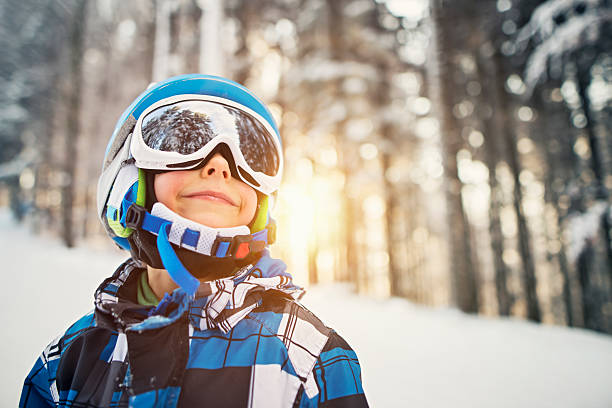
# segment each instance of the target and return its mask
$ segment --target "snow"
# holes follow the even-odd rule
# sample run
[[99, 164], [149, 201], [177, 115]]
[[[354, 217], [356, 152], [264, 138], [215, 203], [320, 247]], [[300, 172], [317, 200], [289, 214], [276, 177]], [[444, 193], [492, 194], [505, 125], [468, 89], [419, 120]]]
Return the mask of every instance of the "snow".
[[[527, 62], [525, 81], [530, 92], [542, 78], [546, 77], [549, 65], [561, 65], [563, 56], [585, 46], [592, 44], [599, 40], [601, 26], [612, 20], [612, 12], [605, 9], [601, 0], [551, 0], [542, 3], [533, 12], [529, 22], [521, 29], [516, 38], [516, 43], [521, 49], [525, 49], [529, 41], [533, 41], [535, 46]], [[556, 16], [564, 16], [568, 19], [563, 24], [556, 21]], [[586, 8], [586, 12], [580, 14], [575, 11], [578, 6]]]
[[549, 61], [554, 65], [561, 64], [561, 57], [580, 48], [597, 42], [600, 36], [600, 28], [603, 24], [612, 20], [612, 11], [602, 10], [586, 13], [583, 15], [571, 18], [568, 22], [556, 29], [553, 36], [547, 37], [541, 44], [537, 45], [527, 62], [526, 75], [525, 82], [529, 89], [533, 89], [537, 82], [546, 75]]
[[553, 0], [544, 2], [533, 11], [529, 24], [523, 28], [519, 34], [517, 40], [523, 41], [534, 35], [539, 30], [541, 37], [545, 39], [552, 35], [555, 30], [556, 23], [554, 19], [558, 15], [571, 15], [571, 9], [579, 5], [595, 8], [600, 7], [601, 0]]
[[[349, 286], [332, 285], [311, 288], [303, 302], [328, 324], [336, 329], [356, 350], [361, 362], [365, 391], [372, 407], [581, 407], [612, 407], [612, 337], [578, 329], [544, 326], [511, 319], [497, 319], [469, 316], [452, 309], [434, 309], [413, 304], [401, 299], [370, 299], [352, 294]], [[0, 407], [16, 407], [24, 377], [45, 345], [72, 322], [92, 307], [92, 295], [101, 280], [112, 272], [125, 257], [125, 253], [83, 247], [68, 249], [49, 237], [32, 236], [25, 228], [14, 224], [6, 210], [0, 208], [0, 245], [5, 263], [5, 287], [9, 288], [0, 305], [4, 334], [0, 398]]]
[[411, 21], [418, 21], [427, 15], [428, 11], [429, 2], [422, 0], [377, 0], [377, 2], [384, 2], [391, 13], [397, 16], [401, 16]]
[[568, 243], [568, 258], [571, 263], [575, 262], [582, 252], [587, 242], [591, 241], [596, 239], [599, 229], [602, 224], [602, 216], [608, 209], [608, 204], [604, 201], [597, 201], [584, 213], [577, 212], [570, 214], [567, 218], [567, 226], [564, 232], [565, 238]]

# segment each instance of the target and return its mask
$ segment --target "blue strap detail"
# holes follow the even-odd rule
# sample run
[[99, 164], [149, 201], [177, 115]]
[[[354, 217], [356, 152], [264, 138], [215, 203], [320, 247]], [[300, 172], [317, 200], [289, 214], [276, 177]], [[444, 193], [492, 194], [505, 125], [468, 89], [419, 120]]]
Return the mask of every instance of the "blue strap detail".
[[126, 227], [126, 218], [127, 210], [132, 203], [131, 201], [124, 198], [122, 201], [121, 206], [121, 217], [120, 222], [122, 226]]
[[200, 233], [187, 228], [183, 234], [181, 242], [192, 247], [196, 247], [199, 239]]
[[126, 238], [118, 237], [113, 237], [112, 239], [122, 248], [129, 251], [131, 249], [130, 246], [129, 242]]
[[153, 215], [148, 212], [145, 212], [143, 222], [141, 226], [142, 229], [153, 233], [157, 234], [165, 223], [172, 223], [167, 220]]
[[106, 217], [112, 219], [113, 221], [116, 217], [117, 211], [119, 211], [115, 208], [109, 205], [108, 207], [107, 205], [106, 216]]
[[136, 181], [128, 190], [125, 195], [121, 203], [121, 217], [120, 222], [125, 228], [125, 221], [128, 208], [136, 201], [137, 192], [138, 184]]
[[157, 240], [157, 245], [159, 254], [165, 269], [166, 269], [174, 282], [185, 290], [190, 296], [194, 296], [200, 284], [200, 282], [193, 276], [189, 272], [183, 265], [174, 251], [168, 239], [168, 235], [171, 224], [170, 222], [165, 222], [159, 230]]
[[[146, 211], [144, 215], [143, 221], [141, 227], [142, 229], [152, 233], [157, 234], [160, 229], [164, 223], [168, 223], [169, 221], [165, 219], [155, 216]], [[135, 202], [127, 198], [124, 198], [121, 205], [122, 209], [121, 224], [126, 228], [126, 222], [125, 224], [127, 209]]]
[[164, 296], [157, 306], [149, 310], [148, 315], [149, 317], [155, 315], [165, 315], [168, 307], [172, 302], [172, 296], [166, 292]]
[[252, 234], [253, 240], [260, 241], [265, 241], [267, 246], [268, 242], [268, 230], [269, 229], [265, 228], [262, 230]]
[[228, 251], [230, 244], [230, 242], [220, 242], [216, 252], [215, 255], [217, 257], [225, 257]]
[[[144, 211], [142, 221], [140, 228], [146, 231], [159, 235], [165, 224], [166, 225], [171, 226], [172, 222], [163, 218], [152, 215], [148, 211]], [[187, 228], [183, 234], [181, 241], [182, 244], [186, 244], [192, 247], [196, 247], [201, 233]], [[127, 210], [134, 202], [128, 198], [123, 198], [121, 205], [122, 208], [121, 223], [125, 228]], [[230, 245], [230, 242], [220, 242], [214, 255], [215, 257], [226, 257], [228, 253]], [[268, 244], [268, 227], [251, 235], [254, 241], [264, 241], [266, 246]]]

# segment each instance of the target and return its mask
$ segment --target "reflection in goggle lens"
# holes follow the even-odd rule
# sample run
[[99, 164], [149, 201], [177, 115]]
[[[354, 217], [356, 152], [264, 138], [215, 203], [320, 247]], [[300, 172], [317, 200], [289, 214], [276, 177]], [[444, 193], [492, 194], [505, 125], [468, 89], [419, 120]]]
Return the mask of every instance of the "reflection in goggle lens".
[[274, 142], [274, 138], [257, 120], [246, 113], [230, 106], [204, 101], [185, 101], [161, 107], [151, 112], [142, 121], [142, 133], [143, 139], [147, 146], [153, 149], [161, 151], [175, 152], [185, 155], [197, 152], [215, 137], [221, 135], [235, 136], [239, 141], [238, 145], [247, 163], [253, 171], [261, 172], [269, 176], [275, 176], [278, 171], [279, 163], [279, 153]]

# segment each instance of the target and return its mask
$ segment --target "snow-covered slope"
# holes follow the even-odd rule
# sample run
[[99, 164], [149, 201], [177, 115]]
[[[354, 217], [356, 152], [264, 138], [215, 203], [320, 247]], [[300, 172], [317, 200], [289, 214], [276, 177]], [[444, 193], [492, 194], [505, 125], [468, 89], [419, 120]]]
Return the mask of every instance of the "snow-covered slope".
[[304, 302], [329, 325], [335, 328], [357, 351], [361, 363], [366, 393], [373, 407], [488, 407], [552, 407], [557, 408], [612, 407], [612, 337], [583, 330], [544, 326], [511, 319], [490, 319], [466, 315], [456, 310], [448, 309], [437, 310], [413, 304], [402, 299], [374, 300], [353, 295], [345, 288], [314, 288]]
[[[415, 305], [401, 299], [377, 300], [352, 295], [348, 286], [312, 287], [304, 299], [306, 305], [348, 340], [360, 356], [366, 393], [372, 407], [579, 407], [612, 408], [612, 337], [581, 330], [542, 326], [514, 320], [477, 318], [449, 309], [437, 310]], [[2, 368], [0, 375], [0, 407], [13, 407], [17, 405], [23, 379], [43, 347], [74, 320], [92, 307], [92, 294], [101, 280], [112, 272], [126, 255], [118, 251], [102, 252], [86, 248], [67, 249], [51, 239], [32, 236], [24, 229], [15, 225], [5, 211], [0, 211], [0, 252], [4, 261], [4, 295], [0, 299], [0, 314], [3, 327]]]

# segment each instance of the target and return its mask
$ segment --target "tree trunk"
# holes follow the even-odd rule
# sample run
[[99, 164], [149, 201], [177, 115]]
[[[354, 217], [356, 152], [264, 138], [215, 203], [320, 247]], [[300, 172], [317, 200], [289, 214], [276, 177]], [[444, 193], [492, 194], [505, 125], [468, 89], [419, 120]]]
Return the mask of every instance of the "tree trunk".
[[166, 78], [169, 73], [168, 63], [170, 50], [170, 23], [171, 3], [167, 0], [155, 0], [155, 35], [152, 76], [152, 80], [157, 82]]
[[503, 203], [501, 187], [498, 182], [496, 168], [500, 161], [500, 154], [501, 146], [499, 146], [500, 136], [503, 132], [502, 125], [504, 121], [503, 117], [507, 112], [499, 108], [497, 95], [495, 91], [495, 85], [499, 79], [496, 75], [496, 71], [489, 58], [479, 55], [478, 60], [478, 66], [483, 92], [483, 98], [482, 102], [491, 107], [491, 115], [482, 118], [485, 137], [484, 150], [485, 161], [489, 171], [490, 200], [489, 207], [489, 232], [495, 275], [495, 284], [499, 316], [509, 316], [511, 308], [511, 299], [507, 284], [508, 268], [503, 260], [504, 244], [504, 238], [501, 227], [500, 214]]
[[233, 77], [238, 83], [245, 84], [250, 75], [252, 66], [251, 64], [252, 60], [251, 51], [248, 46], [247, 39], [250, 32], [255, 29], [256, 18], [258, 17], [257, 1], [242, 2], [241, 6], [235, 9], [235, 17], [240, 23], [240, 29], [238, 37], [239, 45], [235, 55], [233, 64], [237, 66], [227, 66], [228, 73], [233, 74]]
[[64, 183], [62, 187], [62, 237], [66, 246], [70, 247], [74, 245], [73, 207], [75, 191], [77, 152], [77, 142], [79, 134], [79, 126], [82, 83], [82, 66], [87, 4], [86, 0], [80, 0], [75, 8], [73, 24], [70, 36], [70, 93], [68, 103], [67, 125], [65, 141]]
[[[390, 166], [391, 155], [387, 152], [382, 152], [382, 167], [385, 190], [386, 212], [385, 212], [387, 239], [387, 249], [389, 256], [388, 270], [389, 272], [390, 292], [391, 296], [402, 296], [401, 283], [401, 271], [396, 261], [395, 244], [396, 241], [395, 236], [396, 229], [394, 226], [393, 212], [396, 207], [396, 193], [393, 185], [389, 182], [385, 176], [387, 170]], [[382, 129], [383, 139], [390, 129]], [[386, 125], [382, 127], [387, 128], [390, 126]]]
[[[567, 155], [567, 150], [571, 150], [571, 143], [566, 139], [570, 130], [570, 125], [567, 120], [568, 111], [561, 104], [550, 101], [544, 96], [555, 87], [551, 86], [535, 94], [533, 100], [539, 116], [534, 128], [539, 140], [537, 142], [543, 146], [544, 158], [547, 164], [544, 183], [545, 187], [545, 201], [554, 208], [556, 215], [556, 230], [552, 233], [547, 234], [548, 237], [562, 242], [560, 235], [563, 222], [563, 213], [559, 206], [560, 193], [555, 190], [555, 179], [566, 180], [570, 177], [569, 170], [575, 165], [574, 154]], [[561, 300], [563, 304], [565, 313], [565, 321], [568, 326], [576, 326], [576, 319], [574, 315], [574, 301], [571, 290], [571, 268], [562, 245], [556, 254], [549, 252], [548, 256], [552, 259], [556, 257], [562, 282]]]
[[[520, 161], [516, 145], [516, 138], [507, 115], [502, 115], [501, 134], [504, 144], [507, 160], [514, 179], [513, 203], [518, 230], [518, 246], [523, 268], [522, 279], [525, 292], [525, 297], [527, 308], [527, 318], [537, 322], [541, 321], [541, 314], [536, 289], [536, 273], [529, 230], [522, 206], [523, 196], [519, 178], [521, 170]], [[507, 104], [507, 95], [504, 86], [507, 75], [504, 68], [505, 62], [497, 51], [493, 57], [496, 69], [496, 79], [495, 83], [498, 105], [498, 109], [504, 112], [509, 112], [513, 108]]]
[[[380, 147], [383, 184], [384, 188], [385, 205], [386, 209], [385, 214], [387, 252], [389, 257], [388, 270], [391, 296], [401, 296], [401, 272], [396, 261], [395, 244], [396, 240], [394, 236], [396, 231], [394, 227], [393, 211], [396, 207], [397, 195], [394, 186], [386, 177], [387, 171], [391, 165], [391, 160], [392, 156], [391, 147], [395, 145], [393, 138], [393, 126], [385, 120], [381, 125], [380, 131], [382, 143]], [[390, 105], [390, 80], [389, 67], [384, 64], [380, 64], [378, 68], [378, 75], [380, 80], [375, 96], [377, 105], [383, 109]]]
[[[587, 90], [590, 83], [590, 73], [579, 70], [577, 76], [578, 90], [581, 101], [582, 109], [586, 119], [586, 132], [588, 136], [591, 153], [592, 168], [595, 176], [596, 190], [595, 198], [599, 200], [607, 200], [609, 196], [609, 192], [606, 186], [605, 180], [607, 176], [606, 167], [604, 164], [602, 144], [598, 136], [595, 131], [595, 122], [591, 110], [590, 99]], [[612, 279], [612, 244], [610, 234], [609, 207], [601, 219], [602, 223], [601, 227], [603, 231], [602, 237], [604, 242], [602, 244], [606, 250], [608, 270], [610, 278]]]
[[[360, 249], [355, 234], [359, 221], [359, 216], [360, 210], [354, 201], [350, 199], [349, 181], [353, 174], [351, 161], [341, 155], [339, 165], [342, 169], [346, 179], [343, 191], [343, 211], [346, 219], [344, 232], [346, 249], [346, 264], [348, 271], [347, 275], [350, 282], [354, 284], [357, 292], [364, 288], [360, 279], [360, 264], [359, 259]], [[344, 0], [327, 0], [327, 34], [329, 42], [330, 59], [338, 62], [342, 60], [345, 53], [342, 32], [343, 24], [344, 24], [342, 11]], [[346, 141], [346, 119], [343, 119], [336, 124], [337, 143], [340, 151], [346, 152], [350, 146], [350, 142]], [[341, 90], [340, 79], [334, 79], [335, 83], [330, 83], [328, 86], [337, 90]], [[345, 97], [340, 91], [335, 98], [341, 99]]]
[[605, 173], [602, 161], [600, 143], [595, 132], [595, 124], [591, 115], [590, 100], [587, 90], [590, 83], [590, 74], [579, 69], [576, 76], [577, 81], [578, 93], [580, 97], [582, 108], [586, 121], [586, 125], [585, 130], [588, 138], [591, 154], [592, 169], [595, 177], [596, 191], [596, 199], [607, 199], [608, 193], [604, 183]]
[[[597, 235], [588, 241], [585, 248], [579, 257], [578, 262], [581, 284], [583, 284], [583, 301], [585, 326], [598, 331], [607, 332], [611, 329], [610, 319], [604, 312], [606, 306], [610, 301], [610, 273], [612, 262], [612, 252], [608, 219], [609, 203], [608, 208], [603, 213], [598, 221]], [[590, 71], [580, 66], [580, 60], [577, 64], [577, 85], [582, 107], [586, 120], [585, 130], [588, 138], [591, 152], [591, 165], [595, 179], [595, 199], [607, 201], [609, 194], [604, 182], [606, 176], [602, 158], [601, 144], [595, 131], [595, 125], [591, 113], [590, 100], [587, 89], [590, 84]]]
[[9, 187], [9, 205], [11, 209], [13, 215], [17, 221], [21, 222], [25, 214], [24, 208], [24, 204], [22, 198], [22, 191], [19, 184], [19, 177], [15, 176], [7, 179], [6, 182]]
[[202, 15], [200, 19], [200, 53], [199, 64], [200, 72], [208, 74], [221, 75], [225, 75], [224, 62], [224, 55], [222, 47], [223, 39], [221, 39], [224, 14], [223, 4], [222, 0], [199, 0], [199, 4], [202, 9]]
[[470, 234], [470, 228], [464, 212], [461, 191], [462, 182], [459, 180], [456, 155], [462, 147], [462, 141], [459, 126], [452, 112], [452, 107], [455, 102], [453, 72], [451, 65], [451, 57], [456, 45], [452, 43], [453, 33], [451, 29], [456, 24], [450, 4], [443, 0], [433, 0], [432, 5], [432, 11], [434, 23], [434, 45], [436, 49], [436, 61], [432, 64], [437, 72], [432, 72], [432, 81], [438, 81], [433, 93], [437, 90], [437, 102], [438, 112], [441, 123], [442, 143], [443, 143], [446, 184], [447, 210], [449, 229], [451, 277], [454, 302], [462, 311], [473, 313], [478, 312], [478, 295], [474, 265], [472, 261], [472, 252]]
[[582, 291], [582, 306], [584, 322], [584, 327], [598, 331], [604, 331], [605, 324], [602, 312], [602, 298], [601, 294], [602, 288], [599, 287], [596, 277], [597, 271], [597, 263], [596, 265], [597, 255], [594, 246], [591, 242], [587, 242], [585, 246], [582, 250], [577, 260], [577, 269]]

